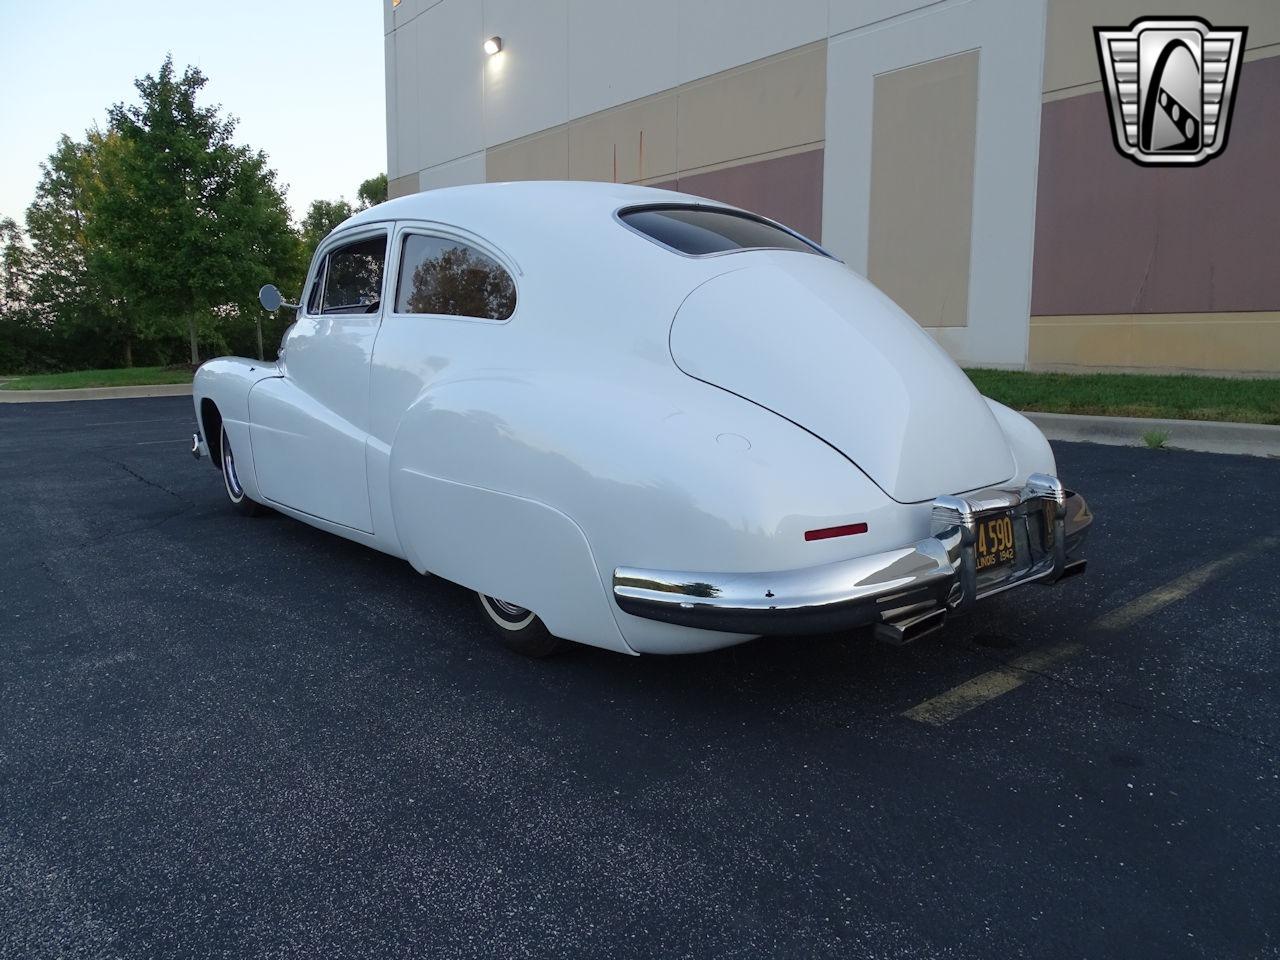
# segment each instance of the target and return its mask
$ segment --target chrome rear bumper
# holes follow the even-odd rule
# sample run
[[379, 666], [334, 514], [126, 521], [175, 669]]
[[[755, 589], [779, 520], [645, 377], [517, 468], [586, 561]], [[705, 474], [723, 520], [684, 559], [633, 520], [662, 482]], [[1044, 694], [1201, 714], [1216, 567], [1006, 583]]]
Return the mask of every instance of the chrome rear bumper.
[[[945, 615], [994, 594], [1031, 582], [1051, 583], [1085, 570], [1079, 554], [1093, 518], [1084, 499], [1048, 475], [1034, 474], [1021, 490], [985, 490], [958, 497], [940, 497], [932, 503], [932, 536], [895, 550], [803, 569], [757, 573], [694, 573], [618, 567], [613, 576], [614, 599], [624, 612], [644, 618], [715, 631], [759, 635], [791, 635], [833, 632], [873, 624], [884, 639], [902, 643], [942, 625]], [[1013, 515], [1016, 557], [1012, 565], [992, 571], [978, 571], [974, 545], [979, 520], [1006, 510]]]

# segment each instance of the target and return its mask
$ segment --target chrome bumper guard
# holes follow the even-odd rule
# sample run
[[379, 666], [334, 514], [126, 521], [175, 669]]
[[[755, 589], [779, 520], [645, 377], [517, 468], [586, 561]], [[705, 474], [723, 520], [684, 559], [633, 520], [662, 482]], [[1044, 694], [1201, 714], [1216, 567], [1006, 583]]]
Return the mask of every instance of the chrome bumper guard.
[[[1085, 562], [1079, 555], [1093, 517], [1084, 499], [1047, 474], [1033, 474], [1021, 490], [988, 489], [964, 495], [939, 497], [932, 504], [932, 535], [911, 545], [886, 552], [803, 569], [758, 573], [693, 573], [618, 567], [613, 576], [614, 598], [622, 611], [643, 618], [715, 631], [757, 635], [794, 635], [835, 632], [873, 624], [880, 638], [903, 644], [940, 626], [948, 612], [961, 610], [988, 596], [1031, 582], [1050, 583], [1084, 572]], [[978, 571], [974, 543], [979, 523], [987, 517], [1007, 512], [1013, 516], [1015, 559], [1011, 565]]]

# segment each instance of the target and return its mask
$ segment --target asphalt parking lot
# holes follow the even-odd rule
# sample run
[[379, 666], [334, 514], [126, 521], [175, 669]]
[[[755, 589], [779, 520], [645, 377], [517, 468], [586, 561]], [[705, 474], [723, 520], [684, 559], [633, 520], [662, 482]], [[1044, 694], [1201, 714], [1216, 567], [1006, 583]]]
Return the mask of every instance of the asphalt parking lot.
[[281, 516], [244, 519], [226, 507], [217, 472], [189, 457], [190, 400], [164, 399], [0, 406], [0, 957], [877, 957], [1280, 957], [1280, 513], [1280, 461], [1071, 444], [1057, 445], [1060, 474], [1087, 493], [1096, 515], [1089, 574], [1054, 589], [1027, 587], [905, 649], [845, 638], [770, 640], [692, 658], [629, 658], [583, 648], [545, 663], [514, 658], [482, 635], [466, 591]]

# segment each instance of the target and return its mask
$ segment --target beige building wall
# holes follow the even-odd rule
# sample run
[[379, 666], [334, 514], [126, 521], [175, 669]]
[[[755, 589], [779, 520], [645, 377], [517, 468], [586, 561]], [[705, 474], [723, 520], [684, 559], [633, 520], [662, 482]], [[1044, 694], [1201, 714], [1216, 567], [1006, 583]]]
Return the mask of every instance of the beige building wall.
[[1164, 0], [1155, 6], [1143, 0], [1049, 0], [1043, 88], [1047, 100], [1102, 91], [1093, 30], [1095, 26], [1126, 26], [1139, 17], [1155, 15], [1167, 16], [1188, 15], [1207, 19], [1216, 26], [1248, 25], [1247, 57], [1266, 55], [1266, 47], [1278, 47], [1271, 53], [1280, 53], [1280, 3], [1275, 0], [1177, 0]]
[[1042, 316], [1031, 317], [1031, 367], [1040, 369], [1069, 370], [1105, 367], [1136, 370], [1280, 375], [1280, 312], [1270, 311], [1203, 313]]
[[814, 200], [807, 206], [803, 196], [772, 211], [766, 189], [755, 196], [724, 197], [716, 191], [718, 181], [705, 175], [823, 148], [826, 101], [826, 42], [810, 44], [705, 77], [490, 148], [486, 154], [486, 179], [581, 179], [666, 185], [674, 189], [696, 176], [703, 193], [751, 206], [801, 229], [816, 232], [821, 192], [820, 176], [806, 185]]
[[567, 126], [561, 125], [519, 140], [489, 148], [485, 155], [486, 180], [490, 181], [527, 180], [568, 180], [569, 162]]
[[[1280, 144], [1280, 4], [1277, 0], [1168, 0], [1154, 10], [1139, 0], [649, 0], [538, 0], [384, 0], [390, 195], [477, 181], [537, 178], [616, 180], [682, 189], [758, 210], [813, 236], [887, 291], [957, 359], [971, 365], [1177, 369], [1275, 372], [1280, 360], [1280, 297], [1253, 259], [1279, 244], [1280, 200], [1273, 177]], [[1250, 27], [1230, 151], [1168, 187], [1194, 204], [1165, 199], [1167, 171], [1140, 170], [1111, 153], [1092, 29], [1152, 14], [1206, 16], [1216, 25]], [[502, 35], [504, 52], [486, 58], [480, 41]], [[1134, 251], [1150, 253], [1151, 265], [1134, 273]], [[1202, 245], [1199, 223], [1218, 231]]]
[[[1015, 367], [1026, 363], [1030, 239], [1034, 206], [1035, 150], [1046, 0], [643, 0], [399, 0], [386, 0], [389, 177], [393, 194], [481, 179], [580, 178], [651, 184], [707, 196], [759, 211], [820, 240], [856, 271], [873, 273], [959, 360]], [[484, 57], [482, 40], [502, 36], [502, 52]], [[870, 153], [879, 140], [874, 177]]]
[[691, 83], [678, 90], [677, 155], [682, 173], [706, 170], [727, 162], [776, 155], [779, 151], [820, 147], [824, 137], [826, 94], [826, 44], [825, 40]]
[[967, 325], [979, 52], [971, 51], [881, 74], [874, 81], [870, 223], [867, 276], [923, 326], [958, 327]]
[[[475, 169], [465, 159], [539, 133], [693, 84], [826, 39], [834, 0], [698, 0], [536, 0], [383, 0], [386, 61], [389, 180], [399, 182], [417, 173], [423, 186], [455, 182]], [[637, 142], [629, 147], [619, 141], [620, 165], [639, 164], [638, 128], [646, 129], [644, 158], [662, 156], [661, 132], [650, 118], [625, 118], [619, 139], [634, 129]], [[503, 51], [489, 58], [481, 44], [489, 36], [503, 37]], [[680, 172], [676, 167], [646, 166], [644, 180]], [[737, 156], [736, 149], [714, 151], [715, 158]], [[604, 165], [598, 155], [589, 159], [593, 170]], [[606, 151], [611, 172], [613, 144]]]
[[823, 244], [881, 285], [955, 358], [966, 365], [1024, 368], [1027, 357], [1046, 5], [1044, 0], [974, 0], [913, 5], [865, 0], [843, 4], [843, 14], [870, 16], [875, 9], [894, 14], [832, 36], [829, 46], [823, 225]]
[[[839, 4], [841, 34], [742, 64], [488, 148], [485, 178], [579, 178], [655, 184], [723, 199], [768, 214], [826, 243], [880, 285], [960, 359], [1021, 367], [1026, 361], [1032, 223], [1044, 4], [1035, 0], [972, 0], [966, 4], [883, 0], [858, 6]], [[852, 152], [868, 151], [865, 181], [859, 177], [859, 163], [826, 154], [831, 118], [839, 120]], [[971, 287], [972, 243], [976, 234], [987, 238], [979, 262], [982, 289]], [[978, 155], [986, 157], [984, 202], [974, 215]], [[842, 50], [874, 51], [845, 57], [835, 73], [828, 56], [838, 43]], [[976, 307], [982, 323], [968, 329]], [[991, 44], [990, 65], [982, 50]]]
[[589, 115], [568, 125], [568, 178], [575, 179], [626, 182], [646, 182], [675, 178], [679, 171], [677, 156], [677, 91], [671, 91]]
[[419, 175], [415, 173], [388, 181], [388, 198], [392, 199], [414, 193], [419, 191]]

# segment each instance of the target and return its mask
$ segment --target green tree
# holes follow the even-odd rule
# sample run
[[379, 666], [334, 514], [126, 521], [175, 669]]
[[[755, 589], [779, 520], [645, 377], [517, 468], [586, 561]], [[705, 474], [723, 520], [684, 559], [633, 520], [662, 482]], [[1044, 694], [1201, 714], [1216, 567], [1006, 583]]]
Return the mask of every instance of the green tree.
[[99, 169], [105, 156], [120, 148], [119, 139], [92, 129], [81, 144], [64, 135], [41, 168], [42, 175], [25, 218], [32, 249], [28, 288], [29, 305], [39, 325], [48, 330], [68, 362], [109, 363], [122, 356], [128, 366], [135, 336], [129, 317], [100, 275], [91, 268], [92, 254], [87, 228], [100, 187]]
[[30, 301], [31, 257], [21, 227], [11, 218], [0, 219], [0, 372], [15, 372], [31, 367], [39, 332]]
[[359, 209], [366, 209], [377, 204], [384, 202], [388, 199], [388, 183], [387, 174], [383, 173], [366, 180], [361, 183], [357, 191], [357, 195], [359, 202]]
[[30, 280], [30, 255], [22, 229], [11, 217], [0, 218], [0, 308], [6, 315], [27, 309], [29, 304]]
[[301, 242], [308, 256], [329, 232], [354, 214], [387, 200], [387, 177], [384, 173], [362, 181], [357, 190], [358, 203], [354, 207], [343, 198], [333, 201], [318, 199], [311, 202], [300, 226]]
[[185, 326], [192, 365], [199, 364], [199, 324], [203, 320], [211, 331], [252, 316], [258, 286], [288, 271], [297, 260], [296, 237], [290, 228], [284, 195], [263, 153], [233, 142], [236, 119], [219, 115], [219, 108], [199, 105], [196, 97], [208, 81], [198, 69], [189, 66], [179, 77], [169, 56], [155, 75], [146, 75], [135, 83], [141, 101], [135, 105], [116, 104], [109, 112], [110, 135], [119, 138], [119, 148], [99, 155], [99, 182], [83, 225], [90, 269], [130, 317], [136, 331], [144, 337], [161, 337]]
[[342, 199], [331, 201], [317, 199], [312, 201], [302, 222], [300, 231], [302, 244], [308, 257], [325, 236], [355, 212], [349, 203]]

